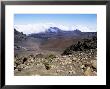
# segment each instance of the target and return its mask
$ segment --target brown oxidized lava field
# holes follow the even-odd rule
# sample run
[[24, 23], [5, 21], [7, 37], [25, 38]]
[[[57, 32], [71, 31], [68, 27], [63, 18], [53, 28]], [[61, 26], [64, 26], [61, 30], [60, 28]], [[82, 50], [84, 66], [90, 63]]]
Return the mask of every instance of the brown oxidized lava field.
[[97, 32], [81, 32], [81, 31], [77, 29], [73, 31], [64, 31], [60, 29], [57, 27], [50, 27], [45, 32], [32, 34], [27, 35], [22, 32], [20, 32], [16, 29], [14, 29], [14, 75], [17, 76], [96, 76], [97, 74]]

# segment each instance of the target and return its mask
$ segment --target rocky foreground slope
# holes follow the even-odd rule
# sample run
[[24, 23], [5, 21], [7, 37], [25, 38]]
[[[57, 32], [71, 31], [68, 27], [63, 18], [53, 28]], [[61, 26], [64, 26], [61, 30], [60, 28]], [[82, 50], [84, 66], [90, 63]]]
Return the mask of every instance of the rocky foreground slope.
[[97, 39], [95, 38], [90, 39], [81, 41], [74, 45], [72, 45], [65, 49], [62, 55], [48, 54], [47, 55], [40, 53], [28, 55], [23, 57], [24, 56], [20, 57], [19, 55], [15, 55], [14, 66], [14, 72], [15, 76], [30, 76], [34, 75], [38, 76], [96, 76], [97, 74], [97, 44], [96, 46]]
[[91, 50], [83, 52], [77, 51], [79, 52], [74, 52], [74, 56], [73, 54], [69, 55], [59, 56], [52, 55], [52, 54], [44, 56], [43, 54], [32, 55], [28, 55], [30, 56], [20, 58], [16, 56], [15, 59], [14, 65], [15, 75], [50, 75], [55, 76], [53, 75], [64, 76], [72, 76], [74, 75], [79, 76], [86, 75], [91, 76], [95, 76], [97, 73], [97, 61], [96, 50], [92, 49], [94, 50]]

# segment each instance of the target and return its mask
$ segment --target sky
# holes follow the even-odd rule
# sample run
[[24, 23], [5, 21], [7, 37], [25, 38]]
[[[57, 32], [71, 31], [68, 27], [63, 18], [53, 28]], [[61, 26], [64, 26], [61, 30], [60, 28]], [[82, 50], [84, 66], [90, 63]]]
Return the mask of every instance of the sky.
[[43, 32], [47, 29], [52, 26], [54, 27], [58, 27], [63, 30], [73, 30], [78, 29], [82, 31], [83, 32], [96, 32], [97, 28], [96, 30], [97, 26], [97, 15], [95, 14], [15, 14], [14, 17], [14, 28], [18, 29], [17, 30], [26, 34], [34, 33]]

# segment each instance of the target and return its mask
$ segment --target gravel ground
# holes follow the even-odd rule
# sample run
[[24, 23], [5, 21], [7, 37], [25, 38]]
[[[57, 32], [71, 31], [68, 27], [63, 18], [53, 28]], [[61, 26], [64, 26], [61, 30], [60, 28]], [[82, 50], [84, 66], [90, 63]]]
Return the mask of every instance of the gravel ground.
[[65, 55], [61, 56], [63, 55], [50, 54], [46, 55], [42, 54], [36, 54], [36, 55], [34, 54], [23, 57], [19, 57], [19, 55], [15, 56], [14, 67], [14, 72], [15, 76], [96, 76], [97, 74], [97, 56], [96, 51], [97, 53], [96, 49], [90, 49], [92, 50], [84, 51], [85, 52], [79, 51], [74, 51], [73, 54], [69, 55]]

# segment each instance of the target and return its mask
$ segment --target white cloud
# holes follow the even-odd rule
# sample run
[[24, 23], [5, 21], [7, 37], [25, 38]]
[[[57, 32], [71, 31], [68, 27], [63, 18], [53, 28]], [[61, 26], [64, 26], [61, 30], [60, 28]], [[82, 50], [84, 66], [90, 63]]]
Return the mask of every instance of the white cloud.
[[18, 30], [19, 32], [23, 32], [24, 34], [28, 34], [35, 33], [44, 32], [50, 27], [57, 27], [65, 31], [78, 29], [82, 31], [83, 32], [87, 32], [96, 31], [96, 29], [92, 30], [90, 30], [87, 26], [79, 25], [65, 26], [65, 25], [50, 23], [41, 23], [37, 24], [33, 24], [21, 25], [14, 25], [14, 28]]
[[75, 30], [73, 29], [78, 29], [83, 32], [96, 32], [96, 31], [95, 27], [94, 29], [91, 29], [90, 27], [82, 25], [74, 25], [70, 28], [72, 29]]

